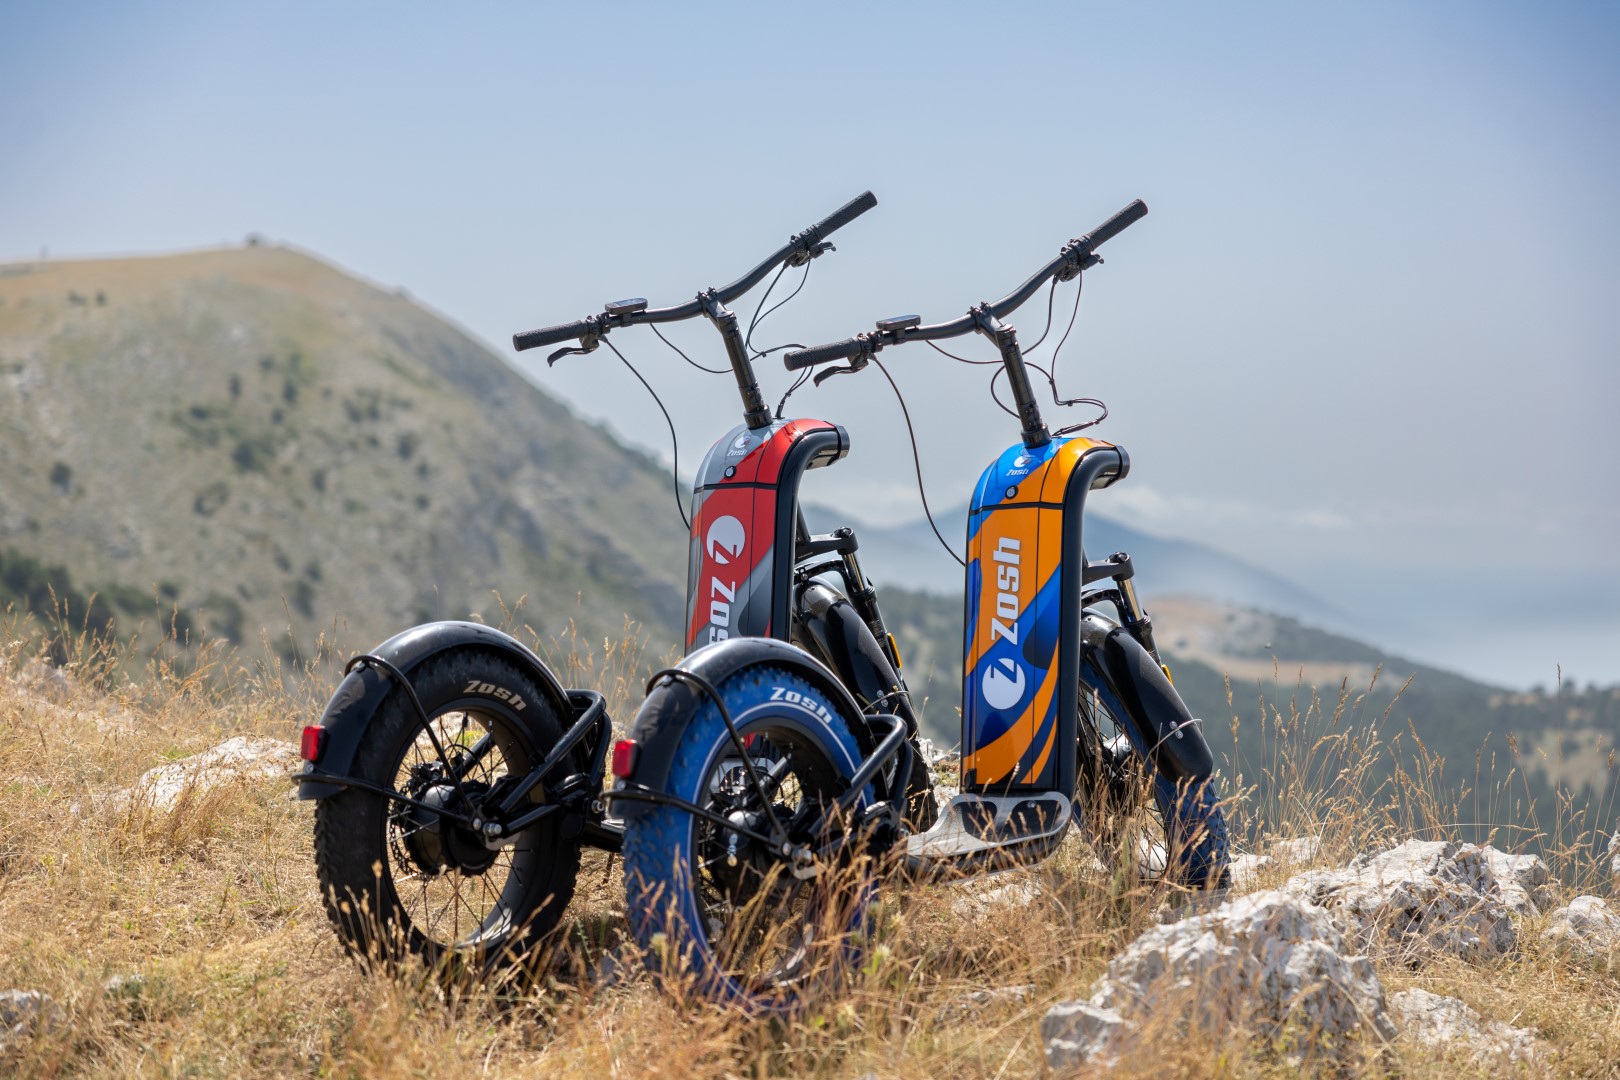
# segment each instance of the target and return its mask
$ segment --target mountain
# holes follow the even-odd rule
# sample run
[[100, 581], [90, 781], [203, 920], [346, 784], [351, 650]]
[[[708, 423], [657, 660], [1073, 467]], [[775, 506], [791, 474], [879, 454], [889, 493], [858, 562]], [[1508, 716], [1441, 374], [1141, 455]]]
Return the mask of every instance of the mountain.
[[342, 620], [346, 647], [360, 649], [418, 620], [481, 613], [497, 622], [500, 607], [529, 594], [518, 619], [546, 636], [574, 626], [592, 639], [621, 635], [626, 614], [673, 641], [683, 613], [684, 535], [670, 512], [668, 471], [572, 413], [466, 334], [397, 292], [387, 292], [294, 249], [254, 245], [159, 257], [0, 266], [0, 598], [99, 594], [102, 607], [123, 619], [257, 641], [263, 627], [287, 656]]
[[[1349, 626], [1354, 620], [1334, 605], [1280, 576], [1197, 542], [1164, 538], [1141, 532], [1093, 510], [1087, 510], [1085, 546], [1092, 560], [1122, 550], [1132, 554], [1138, 591], [1149, 597], [1183, 594], [1201, 595], [1218, 602], [1281, 612], [1318, 624]], [[959, 596], [962, 588], [962, 569], [943, 550], [926, 518], [887, 528], [848, 520], [848, 515], [825, 506], [805, 506], [806, 519], [814, 531], [826, 531], [843, 523], [854, 527], [860, 540], [863, 566], [878, 581], [899, 585], [907, 589]], [[941, 535], [962, 555], [967, 516], [966, 503], [934, 515]]]

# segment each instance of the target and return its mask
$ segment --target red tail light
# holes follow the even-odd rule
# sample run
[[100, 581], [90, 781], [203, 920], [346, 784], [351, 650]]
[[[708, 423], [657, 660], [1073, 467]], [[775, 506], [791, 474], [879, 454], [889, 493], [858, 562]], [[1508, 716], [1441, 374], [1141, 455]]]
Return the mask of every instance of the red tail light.
[[621, 779], [629, 778], [634, 770], [639, 748], [633, 740], [621, 739], [616, 742], [612, 749], [611, 771], [614, 776]]
[[300, 755], [303, 760], [311, 762], [317, 761], [324, 746], [325, 730], [322, 726], [307, 726], [302, 729], [300, 749]]

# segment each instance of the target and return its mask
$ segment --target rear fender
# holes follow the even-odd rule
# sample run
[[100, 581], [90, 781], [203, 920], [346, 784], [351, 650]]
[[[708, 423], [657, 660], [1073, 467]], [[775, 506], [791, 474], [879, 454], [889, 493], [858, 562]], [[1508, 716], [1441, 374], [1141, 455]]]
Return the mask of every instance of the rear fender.
[[[511, 636], [482, 624], [457, 621], [442, 621], [415, 626], [385, 641], [370, 653], [391, 664], [407, 677], [420, 664], [451, 649], [475, 648], [498, 653], [535, 681], [554, 707], [565, 726], [574, 713], [566, 692], [542, 659]], [[304, 765], [304, 771], [350, 776], [355, 756], [377, 711], [396, 683], [388, 674], [373, 665], [362, 663], [349, 672], [336, 688], [321, 718], [320, 725], [325, 731], [319, 761]], [[324, 798], [344, 789], [338, 784], [300, 778], [298, 797], [304, 800]]]
[[[873, 738], [853, 697], [830, 671], [802, 649], [773, 638], [732, 638], [697, 649], [680, 661], [676, 668], [693, 673], [718, 689], [729, 678], [755, 666], [779, 667], [802, 677], [825, 696], [825, 705], [839, 713], [855, 737], [863, 756], [874, 750]], [[682, 736], [709, 696], [688, 681], [666, 678], [652, 688], [630, 724], [629, 737], [638, 745], [632, 774], [620, 782], [659, 791], [666, 790], [670, 770]], [[614, 802], [614, 811], [629, 821], [654, 808], [650, 803], [626, 799]]]
[[1098, 679], [1124, 708], [1117, 718], [1137, 752], [1148, 754], [1155, 768], [1176, 781], [1205, 781], [1214, 773], [1213, 756], [1200, 725], [1192, 716], [1162, 668], [1131, 634], [1103, 616], [1087, 611], [1082, 624], [1083, 659], [1082, 680]]

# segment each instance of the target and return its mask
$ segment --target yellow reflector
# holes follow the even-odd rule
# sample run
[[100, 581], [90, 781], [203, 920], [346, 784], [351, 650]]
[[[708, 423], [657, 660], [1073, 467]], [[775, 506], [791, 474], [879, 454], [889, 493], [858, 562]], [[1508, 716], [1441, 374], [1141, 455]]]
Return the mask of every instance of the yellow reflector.
[[898, 649], [895, 637], [891, 632], [887, 636], [891, 651], [895, 659], [897, 670], [903, 666]]
[[1167, 678], [1173, 683], [1173, 676], [1170, 669], [1167, 664], [1161, 664], [1161, 668], [1164, 672]]

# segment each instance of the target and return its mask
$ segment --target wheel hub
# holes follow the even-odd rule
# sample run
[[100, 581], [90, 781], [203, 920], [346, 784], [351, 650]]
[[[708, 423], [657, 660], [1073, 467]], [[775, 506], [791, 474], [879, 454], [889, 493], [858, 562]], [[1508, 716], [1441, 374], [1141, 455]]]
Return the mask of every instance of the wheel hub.
[[450, 782], [434, 779], [412, 794], [419, 804], [407, 806], [403, 815], [405, 828], [404, 845], [413, 862], [425, 873], [436, 876], [452, 868], [469, 875], [482, 873], [493, 864], [498, 851], [485, 846], [480, 835], [447, 815], [460, 814], [475, 814], [488, 785], [475, 781], [462, 781], [461, 792]]

